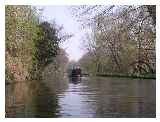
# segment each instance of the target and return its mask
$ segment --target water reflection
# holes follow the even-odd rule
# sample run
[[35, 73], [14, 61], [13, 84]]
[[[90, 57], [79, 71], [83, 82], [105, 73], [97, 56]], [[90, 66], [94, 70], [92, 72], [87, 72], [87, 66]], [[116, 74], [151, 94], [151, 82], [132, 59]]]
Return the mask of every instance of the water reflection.
[[141, 80], [137, 79], [117, 78], [92, 78], [87, 82], [83, 82], [84, 84], [82, 85], [86, 85], [88, 90], [93, 92], [94, 90], [95, 94], [93, 96], [91, 95], [87, 95], [87, 97], [90, 101], [91, 102], [95, 103], [94, 106], [96, 106], [95, 113], [96, 111], [95, 117], [155, 117], [155, 90], [155, 81], [153, 80], [147, 80], [145, 79]]
[[117, 78], [87, 77], [77, 78], [79, 77], [74, 77], [70, 79], [67, 78], [63, 79], [52, 79], [50, 76], [42, 81], [29, 81], [25, 82], [6, 85], [6, 117], [156, 117], [156, 92], [155, 88], [156, 84], [155, 80], [139, 79]]
[[79, 84], [81, 81], [81, 77], [69, 77], [70, 83], [77, 84]]
[[6, 86], [6, 117], [57, 117], [55, 113], [57, 113], [56, 108], [58, 108], [57, 100], [55, 95], [43, 82], [37, 81], [27, 81], [25, 82], [19, 82], [14, 84], [10, 84]]

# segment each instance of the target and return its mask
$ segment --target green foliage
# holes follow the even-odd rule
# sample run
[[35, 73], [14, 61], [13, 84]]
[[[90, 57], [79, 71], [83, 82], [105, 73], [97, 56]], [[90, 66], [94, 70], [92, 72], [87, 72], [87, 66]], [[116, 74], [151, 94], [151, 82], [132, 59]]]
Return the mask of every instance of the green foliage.
[[[6, 21], [5, 25], [6, 37], [6, 42], [5, 40], [6, 46], [6, 81], [12, 81], [14, 80], [19, 81], [29, 79], [35, 79], [40, 78], [42, 74], [42, 70], [49, 64], [55, 60], [57, 60], [56, 58], [59, 53], [59, 44], [61, 40], [64, 40], [69, 38], [71, 36], [67, 35], [60, 35], [63, 37], [58, 37], [58, 33], [59, 31], [54, 25], [47, 22], [42, 22], [40, 23], [38, 14], [36, 13], [36, 9], [30, 6], [23, 6], [25, 5], [17, 6], [7, 5], [5, 9], [6, 11], [5, 19]], [[59, 60], [63, 60], [63, 57], [62, 59]]]
[[55, 57], [56, 56], [59, 49], [59, 45], [60, 39], [59, 39], [57, 34], [56, 32], [56, 28], [51, 26], [51, 24], [47, 22], [44, 22], [40, 24], [40, 27], [42, 31], [44, 36], [43, 37], [43, 38], [36, 43], [36, 49], [37, 49], [36, 53], [36, 57], [38, 61], [38, 64], [43, 67], [47, 65], [51, 62], [53, 61], [53, 57]]
[[6, 71], [7, 69], [6, 75], [7, 79], [13, 80], [13, 78], [9, 78], [11, 73], [12, 75], [13, 73], [15, 80], [22, 80], [26, 78], [29, 78], [30, 76], [29, 72], [32, 70], [33, 65], [33, 61], [35, 54], [36, 49], [35, 48], [35, 41], [42, 37], [38, 35], [39, 30], [40, 32], [38, 25], [38, 16], [36, 16], [36, 11], [30, 6], [15, 6], [7, 5], [5, 9], [6, 11], [5, 20], [6, 41], [5, 39], [6, 47]]
[[[83, 68], [89, 73], [96, 74], [117, 74], [140, 76], [155, 76], [155, 68], [156, 70], [155, 63], [156, 65], [155, 56], [155, 20], [155, 6], [120, 6], [122, 7], [117, 9], [118, 13], [114, 12], [111, 14], [100, 13], [93, 17], [95, 22], [92, 22], [92, 31], [90, 38], [86, 37], [87, 43], [88, 44], [84, 45], [88, 52], [80, 59], [80, 63]], [[86, 16], [87, 18], [87, 13]]]

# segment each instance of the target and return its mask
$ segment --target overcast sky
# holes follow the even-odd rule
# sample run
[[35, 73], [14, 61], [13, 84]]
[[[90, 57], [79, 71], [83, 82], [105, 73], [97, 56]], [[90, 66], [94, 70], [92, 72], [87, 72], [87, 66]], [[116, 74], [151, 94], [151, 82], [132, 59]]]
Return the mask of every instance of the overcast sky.
[[65, 32], [73, 34], [74, 36], [70, 39], [65, 42], [60, 46], [64, 49], [65, 49], [68, 54], [69, 60], [75, 60], [77, 61], [83, 54], [83, 50], [81, 49], [82, 45], [81, 47], [82, 30], [80, 28], [80, 22], [79, 24], [76, 20], [71, 14], [70, 10], [69, 9], [68, 10], [69, 6], [57, 6], [53, 5], [55, 6], [37, 6], [37, 8], [43, 8], [43, 14], [41, 14], [45, 17], [42, 19], [49, 20], [47, 21], [55, 20], [56, 24], [65, 26], [64, 27], [64, 30]]

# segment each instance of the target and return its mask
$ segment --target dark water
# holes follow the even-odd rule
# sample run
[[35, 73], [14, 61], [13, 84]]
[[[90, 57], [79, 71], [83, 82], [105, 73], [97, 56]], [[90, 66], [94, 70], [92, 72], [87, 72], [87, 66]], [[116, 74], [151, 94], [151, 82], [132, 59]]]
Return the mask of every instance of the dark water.
[[148, 80], [144, 79], [142, 80], [138, 79], [118, 78], [110, 78], [94, 77], [90, 78], [88, 77], [84, 77], [80, 79], [57, 79], [57, 81], [54, 81], [51, 79], [40, 81], [30, 81], [22, 82], [6, 85], [6, 117], [156, 117], [156, 85], [155, 80]]

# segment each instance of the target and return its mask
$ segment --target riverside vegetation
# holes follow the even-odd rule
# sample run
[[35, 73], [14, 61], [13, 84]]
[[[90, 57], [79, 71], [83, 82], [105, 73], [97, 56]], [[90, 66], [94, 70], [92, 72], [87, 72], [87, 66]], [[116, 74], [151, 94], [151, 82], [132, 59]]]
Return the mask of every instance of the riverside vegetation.
[[82, 37], [83, 47], [86, 51], [86, 53], [79, 61], [79, 63], [84, 70], [89, 73], [94, 75], [109, 76], [139, 77], [146, 78], [156, 78], [156, 52], [155, 48], [156, 38], [156, 6], [152, 5], [134, 6], [114, 6], [116, 5], [109, 6], [97, 5], [91, 6], [84, 5], [80, 6], [72, 6], [73, 15], [76, 16], [79, 21], [81, 21], [84, 28], [88, 28], [92, 31], [86, 32], [86, 36]]
[[[86, 36], [82, 37], [83, 43], [83, 47], [86, 52], [82, 57], [76, 64], [80, 65], [84, 72], [94, 75], [109, 76], [128, 76], [148, 78], [155, 78], [156, 70], [156, 53], [155, 49], [156, 35], [156, 7], [147, 5], [143, 6], [106, 6], [97, 5], [93, 6], [72, 6], [70, 7], [74, 17], [75, 15], [82, 23], [84, 29], [88, 29], [88, 26], [91, 31], [86, 32]], [[5, 53], [6, 63], [5, 61], [6, 82], [8, 83], [12, 81], [20, 81], [28, 79], [38, 79], [42, 77], [42, 71], [50, 64], [54, 72], [62, 73], [66, 70], [68, 59], [65, 50], [61, 49], [59, 45], [66, 40], [72, 36], [63, 32], [63, 27], [58, 25], [54, 22], [49, 22], [41, 20], [41, 16], [34, 7], [30, 6], [11, 6], [7, 5], [5, 9], [6, 9], [5, 21], [6, 41], [5, 40], [6, 46]], [[68, 66], [75, 65], [75, 63], [72, 65], [73, 61]]]
[[[5, 18], [5, 27], [6, 39], [5, 43], [6, 47], [5, 52], [6, 53], [5, 57], [6, 61], [5, 60], [6, 83], [9, 83], [15, 81], [20, 81], [36, 79], [40, 79], [42, 76], [42, 72], [47, 65], [52, 63], [55, 72], [62, 72], [64, 66], [68, 60], [66, 53], [63, 49], [60, 48], [59, 44], [72, 36], [63, 32], [63, 26], [59, 26], [55, 24], [55, 22], [50, 23], [46, 21], [40, 20], [41, 16], [34, 7], [30, 6], [13, 6], [7, 5], [5, 8], [6, 13]], [[59, 65], [57, 65], [57, 62], [59, 62]]]
[[[156, 82], [155, 78], [156, 70], [156, 52], [155, 48], [156, 36], [156, 19], [155, 15], [156, 11], [156, 6], [110, 6], [96, 5], [64, 6], [71, 10], [72, 14], [82, 25], [82, 29], [86, 32], [80, 41], [83, 42], [84, 55], [77, 61], [69, 61], [65, 50], [59, 46], [73, 35], [64, 32], [63, 26], [59, 26], [53, 21], [44, 21], [42, 15], [43, 9], [36, 7], [25, 5], [7, 5], [5, 8], [5, 29], [6, 33], [5, 46], [5, 84], [5, 117], [13, 118], [14, 117], [20, 118], [25, 117], [62, 117], [97, 117], [115, 117], [133, 117], [156, 117]], [[69, 77], [66, 75], [73, 71], [72, 68], [79, 66], [82, 70], [82, 77]], [[55, 10], [62, 9], [61, 6], [57, 9], [57, 5]], [[81, 32], [77, 32], [76, 35], [81, 35]], [[73, 48], [71, 44], [67, 48]], [[58, 13], [58, 16], [63, 16]]]

